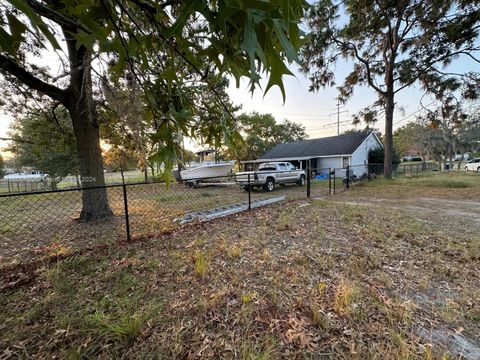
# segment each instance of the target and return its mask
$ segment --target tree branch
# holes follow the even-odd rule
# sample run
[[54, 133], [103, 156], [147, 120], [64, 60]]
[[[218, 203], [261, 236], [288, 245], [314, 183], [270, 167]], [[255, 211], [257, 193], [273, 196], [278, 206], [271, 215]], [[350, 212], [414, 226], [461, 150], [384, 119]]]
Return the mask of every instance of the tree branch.
[[370, 66], [368, 61], [359, 55], [358, 50], [354, 44], [348, 43], [343, 42], [337, 39], [334, 39], [336, 42], [348, 47], [348, 49], [353, 50], [355, 56], [365, 67], [367, 75], [367, 79], [368, 83], [372, 88], [383, 96], [387, 93], [379, 88], [373, 81], [373, 79], [371, 75], [371, 71]]
[[18, 79], [18, 80], [32, 89], [40, 92], [46, 95], [59, 102], [64, 103], [66, 100], [66, 91], [55, 86], [45, 82], [33, 75], [22, 67], [18, 65], [15, 61], [1, 54], [0, 55], [0, 71], [13, 76]]
[[173, 6], [180, 1], [172, 0], [168, 0], [163, 3], [152, 6], [152, 5], [141, 0], [132, 0], [133, 3], [137, 5], [140, 9], [147, 12], [148, 13], [154, 14], [159, 11], [156, 7], [156, 6], [163, 9], [169, 6]]
[[[448, 54], [442, 56], [429, 62], [429, 63], [419, 68], [416, 68], [417, 74], [420, 74], [426, 70], [430, 69], [444, 76], [456, 76], [462, 78], [470, 78], [468, 74], [455, 73], [451, 72], [444, 72], [436, 68], [434, 65], [439, 63], [449, 57], [453, 57], [453, 56], [462, 54], [465, 55], [469, 55], [469, 53], [463, 49], [458, 51]], [[400, 87], [395, 90], [394, 93], [397, 93], [416, 82], [419, 78], [414, 78], [414, 79], [406, 83]]]
[[27, 140], [25, 140], [17, 138], [10, 138], [0, 137], [0, 140], [3, 141], [11, 141], [20, 143], [35, 144], [34, 142]]
[[[149, 8], [151, 6], [141, 0], [132, 0], [145, 14], [152, 22], [158, 32], [158, 36], [170, 46], [172, 50], [184, 60], [207, 84], [210, 85], [209, 79], [204, 76], [208, 73], [203, 74], [196, 64], [192, 63], [184, 53], [176, 46], [175, 42], [170, 41], [162, 35], [162, 30], [157, 20], [155, 19], [154, 14], [158, 10], [154, 8]], [[207, 91], [211, 91], [214, 95], [221, 106], [227, 114], [236, 122], [236, 119], [216, 89], [210, 86]], [[174, 0], [170, 1], [166, 0], [164, 3], [157, 5], [162, 9], [168, 6], [174, 5], [178, 2]], [[117, 35], [122, 39], [119, 30]], [[132, 68], [132, 73], [136, 76], [135, 72]], [[127, 12], [126, 12], [129, 17], [132, 16]], [[128, 48], [127, 51], [127, 57], [128, 55]], [[124, 46], [122, 41], [122, 45]]]
[[62, 27], [74, 32], [78, 31], [79, 29], [84, 31], [90, 34], [90, 31], [84, 27], [73, 20], [67, 17], [53, 9], [40, 3], [40, 2], [33, 0], [25, 0], [28, 4], [37, 14], [46, 18], [56, 23]]
[[[398, 93], [399, 92], [405, 88], [410, 86], [418, 80], [417, 78], [414, 79], [406, 83], [398, 88], [394, 90], [394, 94]], [[397, 79], [394, 79], [394, 81], [397, 81]]]

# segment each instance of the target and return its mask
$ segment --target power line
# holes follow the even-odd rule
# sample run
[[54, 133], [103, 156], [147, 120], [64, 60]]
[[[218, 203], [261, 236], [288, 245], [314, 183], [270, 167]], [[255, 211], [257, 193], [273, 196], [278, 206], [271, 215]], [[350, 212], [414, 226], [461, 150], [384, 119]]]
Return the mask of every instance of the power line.
[[350, 120], [342, 120], [344, 121], [336, 122], [330, 122], [332, 123], [325, 124], [319, 127], [309, 128], [306, 130], [321, 130], [326, 128], [330, 128], [336, 125], [349, 123], [352, 121]]
[[320, 119], [330, 119], [330, 117], [327, 118], [325, 115], [314, 114], [310, 113], [295, 113], [291, 112], [291, 113], [276, 111], [269, 111], [269, 113], [289, 116], [287, 115], [299, 116], [316, 117]]
[[411, 116], [416, 114], [420, 112], [425, 110], [425, 107], [427, 107], [435, 103], [434, 102], [433, 100], [432, 102], [424, 106], [424, 107], [417, 110], [413, 112], [401, 119], [397, 121], [395, 121], [393, 125], [397, 125], [409, 119]]
[[[329, 115], [321, 114], [310, 113], [294, 112], [296, 111], [290, 112], [278, 110], [268, 110], [264, 113], [269, 113], [283, 115], [303, 116], [312, 117], [316, 117], [320, 119], [329, 120], [330, 116]], [[282, 108], [283, 106], [267, 104], [262, 104], [258, 105], [264, 107], [268, 107], [278, 109], [279, 107]], [[251, 110], [244, 110], [248, 112]]]
[[[336, 111], [337, 117], [337, 135], [341, 134], [340, 133], [340, 113], [344, 113], [347, 112], [348, 114], [348, 110], [340, 111], [340, 107], [341, 105], [339, 100], [336, 105], [337, 109], [337, 113]], [[334, 113], [330, 114], [328, 115], [334, 115]]]

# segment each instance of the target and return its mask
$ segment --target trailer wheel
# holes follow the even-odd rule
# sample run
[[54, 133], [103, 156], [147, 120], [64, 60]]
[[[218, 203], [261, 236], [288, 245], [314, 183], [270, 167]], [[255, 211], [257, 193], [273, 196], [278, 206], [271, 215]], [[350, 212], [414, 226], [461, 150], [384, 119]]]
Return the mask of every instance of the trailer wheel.
[[198, 182], [194, 180], [195, 181], [189, 181], [187, 182], [187, 186], [190, 188], [196, 188], [197, 184], [198, 184]]
[[275, 182], [273, 178], [268, 178], [263, 186], [264, 191], [271, 192], [274, 190], [275, 186]]

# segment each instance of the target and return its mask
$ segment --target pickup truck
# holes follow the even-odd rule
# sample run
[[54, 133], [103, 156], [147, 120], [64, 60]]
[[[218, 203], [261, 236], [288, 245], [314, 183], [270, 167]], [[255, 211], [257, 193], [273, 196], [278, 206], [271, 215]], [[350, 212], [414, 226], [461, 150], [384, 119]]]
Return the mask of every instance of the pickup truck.
[[[262, 187], [265, 191], [272, 192], [275, 188], [276, 184], [280, 184], [295, 183], [301, 186], [305, 186], [306, 175], [305, 171], [297, 169], [295, 166], [288, 162], [268, 162], [264, 163], [261, 163], [257, 171], [250, 171], [237, 173], [235, 178], [236, 182], [243, 186], [245, 190], [256, 187]], [[250, 182], [248, 181], [250, 175]]]

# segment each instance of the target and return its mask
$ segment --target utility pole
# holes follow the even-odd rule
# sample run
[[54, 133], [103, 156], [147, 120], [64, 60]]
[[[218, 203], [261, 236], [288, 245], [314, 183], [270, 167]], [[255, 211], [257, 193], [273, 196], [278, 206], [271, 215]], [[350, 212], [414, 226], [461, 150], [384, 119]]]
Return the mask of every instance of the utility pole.
[[[348, 111], [349, 110], [340, 111], [340, 107], [341, 105], [339, 100], [336, 105], [337, 109], [336, 107], [337, 113], [336, 111], [337, 119], [337, 135], [341, 134], [340, 133], [340, 114], [343, 113], [347, 113]], [[329, 114], [329, 115], [333, 115], [336, 113], [331, 113], [333, 114]]]
[[340, 127], [339, 123], [340, 121], [340, 104], [341, 103], [337, 102], [337, 135], [339, 135], [339, 131]]

